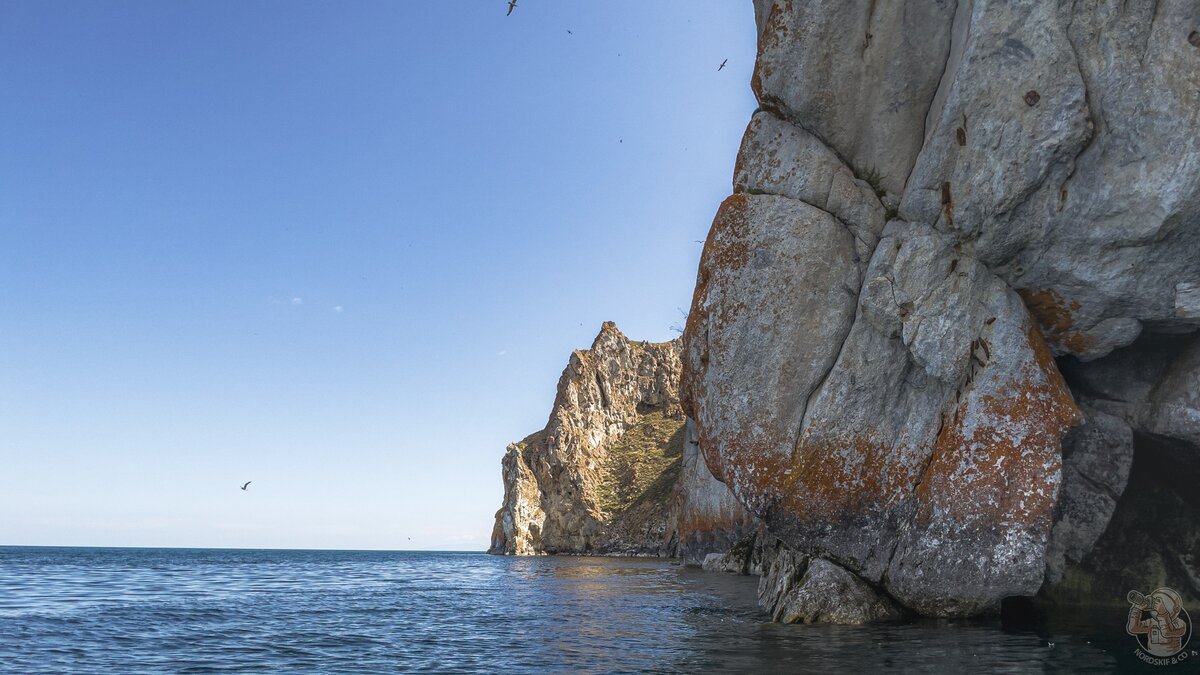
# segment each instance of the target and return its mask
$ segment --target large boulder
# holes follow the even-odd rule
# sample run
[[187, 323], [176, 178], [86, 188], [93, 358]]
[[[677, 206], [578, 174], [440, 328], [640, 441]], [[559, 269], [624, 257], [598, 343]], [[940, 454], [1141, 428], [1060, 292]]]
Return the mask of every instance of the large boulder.
[[[1109, 354], [1159, 339], [1186, 341], [1200, 324], [1200, 16], [1200, 4], [1178, 0], [1136, 5], [1110, 0], [1079, 8], [1067, 0], [903, 0], [893, 3], [757, 0], [759, 47], [752, 87], [761, 105], [746, 130], [734, 173], [733, 195], [720, 206], [705, 246], [683, 344], [682, 406], [695, 421], [699, 451], [712, 473], [795, 556], [790, 578], [803, 575], [797, 561], [821, 561], [817, 577], [843, 580], [821, 586], [851, 599], [863, 588], [922, 615], [963, 616], [988, 611], [1006, 597], [1031, 595], [1088, 557], [1116, 524], [1139, 433], [1161, 445], [1170, 462], [1185, 462], [1200, 442], [1200, 358], [1185, 350], [1158, 370], [1107, 364]], [[802, 620], [835, 620], [827, 609], [787, 610]], [[783, 592], [764, 592], [764, 604], [779, 617], [785, 604]], [[1094, 394], [1119, 388], [1122, 377], [1137, 387], [1110, 397]]]

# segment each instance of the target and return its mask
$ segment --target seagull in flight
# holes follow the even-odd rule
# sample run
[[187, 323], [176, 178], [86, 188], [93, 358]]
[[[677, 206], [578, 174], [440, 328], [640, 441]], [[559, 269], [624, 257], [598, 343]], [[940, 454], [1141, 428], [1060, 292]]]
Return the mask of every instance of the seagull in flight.
[[247, 481], [246, 483], [241, 486], [241, 490], [245, 491], [245, 489], [246, 491], [248, 486], [253, 481]]
[[727, 58], [718, 66], [718, 71], [721, 71], [725, 66], [728, 60]]
[[517, 0], [509, 0], [508, 5], [508, 10], [506, 16], [511, 15], [513, 11], [517, 5]]

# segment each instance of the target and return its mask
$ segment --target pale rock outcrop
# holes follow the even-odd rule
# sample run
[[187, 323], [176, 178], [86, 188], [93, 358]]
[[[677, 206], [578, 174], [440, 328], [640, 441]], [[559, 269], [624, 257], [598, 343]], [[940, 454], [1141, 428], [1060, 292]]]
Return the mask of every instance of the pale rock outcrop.
[[727, 486], [714, 478], [701, 452], [693, 420], [687, 419], [680, 474], [675, 491], [672, 518], [674, 524], [676, 545], [671, 554], [690, 562], [703, 562], [711, 554], [720, 554], [728, 551], [757, 527], [757, 523], [734, 497]]
[[490, 553], [529, 555], [551, 553], [680, 556], [701, 560], [706, 552], [723, 551], [753, 525], [725, 486], [714, 479], [699, 457], [698, 445], [686, 440], [685, 419], [679, 405], [678, 386], [681, 368], [678, 342], [648, 343], [628, 340], [610, 321], [605, 323], [590, 349], [574, 352], [560, 379], [554, 405], [546, 428], [509, 447], [502, 461], [505, 501], [496, 515]]
[[798, 201], [777, 196], [736, 194], [723, 203], [705, 245], [696, 291], [684, 336], [692, 336], [687, 352], [688, 374], [684, 379], [685, 394], [694, 403], [689, 415], [698, 421], [698, 439], [710, 468], [754, 513], [764, 513], [776, 496], [750, 486], [783, 478], [772, 462], [788, 458], [801, 423], [797, 415], [837, 357], [837, 348], [852, 325], [859, 275], [849, 231], [827, 212]]
[[[683, 344], [682, 400], [709, 468], [781, 544], [759, 599], [778, 620], [853, 622], [894, 615], [895, 605], [929, 616], [964, 616], [992, 610], [1007, 596], [1029, 596], [1121, 538], [1112, 530], [1147, 514], [1121, 509], [1141, 435], [1162, 446], [1169, 462], [1189, 467], [1200, 444], [1200, 358], [1184, 348], [1158, 368], [1145, 368], [1158, 334], [1184, 344], [1200, 324], [1200, 36], [1200, 4], [1176, 0], [1143, 3], [1022, 0], [900, 0], [893, 3], [757, 0], [759, 51], [752, 87], [761, 105], [747, 128], [734, 172], [734, 194], [720, 206], [704, 249]], [[728, 558], [712, 558], [711, 569], [746, 569]], [[840, 597], [823, 606], [806, 586]], [[1190, 558], [1170, 548], [1159, 559]]]
[[509, 444], [502, 460], [502, 480], [505, 487], [504, 506], [497, 512], [491, 540], [491, 551], [522, 555], [536, 554], [540, 551], [542, 528], [548, 519], [542, 508], [542, 497], [537, 478], [528, 465], [526, 449], [539, 447], [543, 441], [544, 433], [538, 432], [521, 442]]

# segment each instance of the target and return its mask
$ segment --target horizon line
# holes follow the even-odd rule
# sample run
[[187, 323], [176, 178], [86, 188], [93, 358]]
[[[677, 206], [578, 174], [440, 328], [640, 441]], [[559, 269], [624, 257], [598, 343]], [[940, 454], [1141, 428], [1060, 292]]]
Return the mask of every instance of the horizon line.
[[368, 548], [356, 549], [334, 548], [277, 548], [206, 546], [121, 546], [99, 545], [36, 545], [14, 544], [0, 544], [0, 549], [15, 548], [68, 549], [118, 549], [141, 550], [201, 550], [224, 551], [286, 551], [309, 552], [376, 552], [455, 553], [487, 554], [487, 550], [416, 549], [374, 549]]

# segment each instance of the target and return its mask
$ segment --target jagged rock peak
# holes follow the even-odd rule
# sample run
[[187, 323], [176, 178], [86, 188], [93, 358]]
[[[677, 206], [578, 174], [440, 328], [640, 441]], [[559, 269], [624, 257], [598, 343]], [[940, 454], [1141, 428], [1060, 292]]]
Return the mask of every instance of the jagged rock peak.
[[589, 349], [573, 351], [559, 382], [547, 427], [508, 447], [502, 465], [505, 494], [503, 506], [497, 511], [490, 552], [523, 555], [550, 553], [608, 553], [658, 555], [690, 554], [692, 545], [719, 545], [723, 537], [701, 536], [699, 529], [720, 531], [726, 511], [731, 518], [745, 517], [724, 486], [716, 482], [695, 459], [695, 447], [685, 442], [685, 419], [679, 404], [680, 340], [658, 343], [629, 340], [613, 322], [605, 322]]

